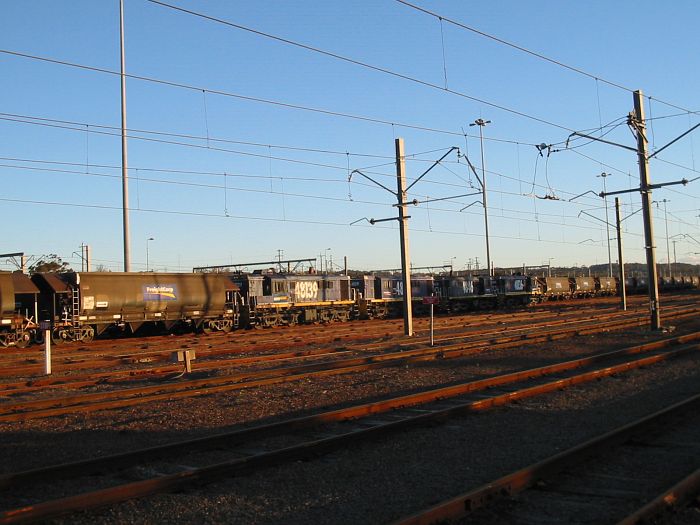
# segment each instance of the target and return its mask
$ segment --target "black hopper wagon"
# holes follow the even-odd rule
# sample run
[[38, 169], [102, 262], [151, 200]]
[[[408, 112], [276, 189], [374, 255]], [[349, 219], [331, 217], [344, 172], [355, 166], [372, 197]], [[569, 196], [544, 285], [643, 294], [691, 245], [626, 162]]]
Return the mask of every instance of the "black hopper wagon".
[[209, 332], [215, 330], [230, 331], [236, 323], [233, 305], [237, 291], [236, 286], [223, 275], [215, 274], [153, 273], [113, 273], [109, 272], [79, 273], [37, 273], [32, 279], [40, 291], [39, 309], [41, 319], [50, 321], [53, 341], [57, 343], [64, 341], [88, 341], [108, 330], [135, 332], [144, 325], [170, 330], [189, 330]]
[[37, 298], [39, 291], [25, 274], [18, 272], [0, 272], [0, 347], [15, 346], [23, 349], [39, 336], [37, 321]]

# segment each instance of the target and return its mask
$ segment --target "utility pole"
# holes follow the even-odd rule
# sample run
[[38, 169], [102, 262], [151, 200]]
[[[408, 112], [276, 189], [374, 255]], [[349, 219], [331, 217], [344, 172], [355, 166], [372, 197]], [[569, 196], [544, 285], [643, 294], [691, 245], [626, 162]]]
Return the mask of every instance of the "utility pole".
[[153, 237], [149, 237], [146, 241], [146, 272], [150, 272], [149, 265], [149, 242], [155, 240]]
[[643, 95], [641, 90], [636, 90], [633, 95], [634, 101], [634, 120], [633, 124], [636, 128], [638, 162], [639, 168], [645, 238], [645, 246], [647, 263], [649, 296], [651, 320], [651, 330], [657, 330], [661, 328], [658, 288], [658, 277], [657, 273], [652, 214], [652, 202], [647, 151], [647, 141], [645, 133], [645, 120], [643, 102]]
[[603, 178], [604, 194], [605, 218], [607, 237], [607, 245], [609, 268], [609, 277], [612, 277], [611, 248], [610, 243], [610, 232], [609, 227], [610, 227], [608, 215], [607, 197], [606, 178], [612, 175], [604, 172], [597, 176]]
[[122, 181], [123, 203], [123, 232], [124, 272], [130, 272], [131, 268], [130, 255], [129, 205], [128, 186], [127, 136], [126, 135], [126, 87], [125, 64], [124, 27], [124, 15], [123, 0], [120, 0], [120, 43], [121, 65], [121, 135], [122, 157]]
[[676, 243], [678, 242], [677, 240], [673, 240], [673, 245], [674, 261], [673, 259], [674, 269], [677, 265], [676, 250]]
[[[406, 336], [413, 336], [412, 318], [411, 269], [408, 229], [408, 220], [410, 216], [406, 214], [408, 204], [418, 205], [421, 201], [416, 199], [407, 202], [407, 194], [409, 190], [450, 154], [454, 151], [459, 151], [458, 147], [451, 147], [441, 158], [437, 160], [408, 186], [406, 184], [405, 165], [404, 142], [402, 138], [396, 138], [395, 143], [397, 182], [397, 192], [391, 189], [358, 170], [353, 170], [348, 177], [349, 183], [354, 173], [361, 176], [390, 193], [396, 198], [397, 202], [394, 206], [398, 208], [398, 217], [394, 217], [378, 219], [369, 219], [365, 217], [354, 222], [350, 225], [365, 219], [372, 225], [381, 222], [399, 220], [401, 255], [401, 263], [403, 294], [404, 326], [404, 332]], [[472, 195], [471, 193], [430, 200], [429, 199], [422, 201], [426, 203], [438, 200], [443, 200]]]
[[407, 336], [413, 336], [412, 319], [412, 301], [410, 271], [410, 259], [408, 229], [408, 218], [406, 212], [406, 186], [405, 165], [404, 142], [403, 138], [397, 138], [395, 141], [396, 163], [397, 183], [398, 215], [400, 235], [401, 255], [401, 263], [403, 286], [403, 302], [404, 334]]
[[623, 246], [622, 239], [620, 205], [619, 198], [615, 197], [616, 227], [618, 250], [619, 277], [621, 301], [621, 308], [624, 312], [627, 308], [626, 295], [626, 287], [623, 254]]
[[490, 255], [489, 231], [488, 222], [487, 195], [486, 186], [485, 163], [483, 140], [483, 127], [492, 122], [489, 120], [486, 121], [480, 118], [468, 125], [479, 127], [481, 156], [482, 172], [481, 188], [482, 186], [482, 202], [484, 210], [485, 235], [486, 243], [487, 270], [489, 276], [493, 276]]

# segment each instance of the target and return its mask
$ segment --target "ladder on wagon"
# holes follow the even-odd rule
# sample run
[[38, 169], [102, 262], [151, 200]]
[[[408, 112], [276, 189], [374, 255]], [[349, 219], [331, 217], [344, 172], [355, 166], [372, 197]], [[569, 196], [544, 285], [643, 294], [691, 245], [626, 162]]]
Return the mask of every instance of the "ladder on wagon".
[[75, 334], [79, 333], [80, 325], [80, 295], [79, 290], [76, 286], [72, 291], [72, 326]]

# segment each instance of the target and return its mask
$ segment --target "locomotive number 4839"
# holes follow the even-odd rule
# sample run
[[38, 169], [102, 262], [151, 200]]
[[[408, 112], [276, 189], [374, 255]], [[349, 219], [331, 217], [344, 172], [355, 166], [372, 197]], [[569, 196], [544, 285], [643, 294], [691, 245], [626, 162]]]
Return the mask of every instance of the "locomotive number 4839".
[[295, 294], [298, 299], [314, 299], [317, 297], [318, 289], [318, 283], [315, 281], [300, 281], [296, 283], [295, 290]]

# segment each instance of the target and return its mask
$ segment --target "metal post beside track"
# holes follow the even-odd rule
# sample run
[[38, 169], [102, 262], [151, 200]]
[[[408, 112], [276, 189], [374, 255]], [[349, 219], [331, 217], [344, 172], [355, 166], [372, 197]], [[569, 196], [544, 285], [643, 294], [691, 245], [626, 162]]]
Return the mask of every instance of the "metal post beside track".
[[623, 255], [622, 233], [621, 226], [620, 205], [619, 198], [615, 197], [616, 223], [616, 228], [618, 247], [619, 280], [621, 301], [621, 310], [627, 310], [626, 289]]
[[423, 304], [430, 304], [430, 347], [434, 346], [434, 305], [439, 302], [439, 298], [434, 296], [427, 296], [423, 298]]
[[40, 328], [44, 333], [45, 356], [44, 369], [44, 375], [52, 375], [51, 358], [51, 336], [50, 323], [47, 321], [40, 321]]

